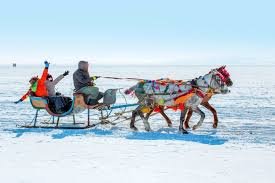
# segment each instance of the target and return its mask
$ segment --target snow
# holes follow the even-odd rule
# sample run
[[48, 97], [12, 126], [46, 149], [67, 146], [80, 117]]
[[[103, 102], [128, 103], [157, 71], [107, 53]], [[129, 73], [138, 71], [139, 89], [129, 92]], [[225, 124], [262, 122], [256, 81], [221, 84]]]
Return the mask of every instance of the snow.
[[[22, 67], [14, 68], [1, 66], [0, 71], [0, 89], [0, 172], [1, 182], [17, 183], [25, 182], [29, 183], [43, 182], [113, 182], [126, 183], [155, 182], [159, 183], [180, 181], [189, 183], [210, 182], [232, 182], [236, 183], [255, 182], [274, 183], [275, 177], [273, 168], [275, 163], [275, 98], [275, 82], [271, 79], [274, 74], [274, 67], [244, 67], [236, 66], [228, 67], [234, 82], [230, 95], [216, 95], [211, 102], [217, 109], [220, 121], [218, 129], [212, 129], [212, 115], [203, 108], [207, 117], [201, 128], [186, 135], [178, 133], [179, 112], [167, 111], [173, 122], [173, 128], [168, 128], [162, 118], [157, 115], [150, 119], [153, 132], [145, 132], [142, 122], [138, 122], [139, 132], [132, 132], [129, 128], [129, 122], [120, 123], [116, 126], [108, 125], [104, 126], [100, 125], [92, 129], [83, 130], [27, 129], [15, 127], [19, 123], [30, 122], [35, 112], [27, 101], [19, 105], [11, 104], [26, 90], [29, 77], [41, 72], [38, 67]], [[164, 77], [169, 77], [177, 79], [190, 79], [208, 72], [212, 67], [208, 66], [168, 67], [116, 67], [108, 68], [99, 66], [92, 69], [95, 75], [103, 75], [124, 77], [137, 77], [153, 79]], [[136, 82], [128, 81], [118, 81], [99, 79], [96, 84], [102, 89], [122, 87], [126, 88], [132, 86]], [[66, 78], [58, 88], [63, 94], [72, 95], [72, 83], [71, 78]], [[57, 75], [67, 69], [73, 72], [74, 67], [67, 66], [52, 68], [52, 74]], [[39, 120], [45, 121], [49, 119], [46, 113], [41, 113]], [[85, 113], [76, 117], [80, 121], [85, 121]], [[196, 114], [191, 121], [192, 126], [198, 121]], [[71, 118], [62, 118], [63, 122], [71, 122]], [[128, 98], [129, 102], [134, 102], [134, 98]], [[123, 103], [123, 98], [119, 98], [119, 102]], [[97, 116], [93, 116], [93, 121], [97, 120]]]
[[152, 182], [171, 182], [181, 180], [191, 182], [244, 182], [249, 180], [249, 182], [273, 182], [275, 177], [273, 172], [274, 160], [274, 150], [268, 149], [258, 146], [243, 147], [239, 145], [231, 144], [227, 144], [220, 146], [215, 146], [190, 142], [171, 140], [160, 140], [156, 141], [148, 140], [130, 140], [119, 138], [101, 136], [101, 137], [90, 135], [57, 139], [50, 135], [40, 135], [39, 132], [19, 138], [10, 138], [1, 145], [1, 179], [7, 182], [89, 182]]

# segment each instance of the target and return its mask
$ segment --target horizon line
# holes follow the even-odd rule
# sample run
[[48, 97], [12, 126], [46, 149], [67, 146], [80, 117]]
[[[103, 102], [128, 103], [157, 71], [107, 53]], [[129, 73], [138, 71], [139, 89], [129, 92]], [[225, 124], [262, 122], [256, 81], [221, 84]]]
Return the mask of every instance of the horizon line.
[[[224, 66], [222, 65], [231, 66], [275, 66], [275, 64], [101, 64], [93, 63], [90, 65], [101, 66], [125, 66], [123, 67], [131, 66], [135, 67], [136, 66], [149, 66], [147, 67], [156, 66], [192, 66]], [[39, 66], [44, 64], [40, 63], [42, 64], [30, 64], [32, 63], [21, 64], [15, 63], [17, 67], [20, 66]], [[79, 63], [74, 64], [68, 63], [70, 64], [54, 64], [56, 63], [50, 65], [59, 66], [77, 66], [78, 64]], [[13, 66], [14, 63], [6, 64], [4, 64], [0, 63], [0, 66]]]

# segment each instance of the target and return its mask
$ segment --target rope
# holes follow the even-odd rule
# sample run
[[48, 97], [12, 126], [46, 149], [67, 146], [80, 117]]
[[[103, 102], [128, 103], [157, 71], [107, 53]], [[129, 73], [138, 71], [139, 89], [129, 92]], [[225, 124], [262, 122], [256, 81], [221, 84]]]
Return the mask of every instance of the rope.
[[186, 83], [185, 81], [181, 80], [170, 80], [170, 79], [167, 81], [165, 81], [165, 79], [152, 80], [148, 79], [140, 78], [133, 78], [129, 77], [128, 79], [128, 77], [124, 78], [120, 77], [113, 77], [97, 76], [100, 78], [108, 79], [123, 80], [128, 80], [143, 81], [154, 81], [156, 83], [161, 84], [166, 83], [170, 83], [181, 84]]
[[101, 78], [110, 79], [123, 80], [133, 80], [140, 81], [145, 80], [147, 79], [135, 78], [126, 78], [116, 77], [112, 77], [98, 76]]

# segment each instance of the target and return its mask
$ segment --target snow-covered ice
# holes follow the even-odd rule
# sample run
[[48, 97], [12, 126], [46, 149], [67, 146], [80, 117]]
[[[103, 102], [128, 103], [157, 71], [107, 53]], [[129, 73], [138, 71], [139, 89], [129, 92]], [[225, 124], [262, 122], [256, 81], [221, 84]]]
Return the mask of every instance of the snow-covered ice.
[[[220, 121], [218, 129], [212, 129], [212, 115], [203, 108], [207, 117], [201, 128], [196, 131], [190, 131], [189, 135], [178, 134], [179, 112], [167, 111], [173, 122], [173, 128], [168, 128], [162, 118], [157, 115], [150, 119], [153, 132], [144, 132], [142, 123], [138, 122], [139, 132], [132, 132], [127, 121], [116, 126], [108, 125], [86, 130], [24, 129], [15, 126], [20, 123], [29, 122], [35, 113], [28, 101], [18, 105], [12, 104], [27, 90], [29, 77], [41, 73], [42, 66], [23, 66], [15, 68], [4, 66], [0, 66], [0, 172], [1, 182], [15, 183], [20, 182], [34, 183], [39, 182], [128, 182], [168, 182], [179, 181], [193, 183], [204, 182], [232, 182], [236, 183], [253, 182], [273, 183], [275, 179], [274, 169], [275, 161], [275, 94], [274, 67], [260, 66], [256, 67], [230, 66], [228, 68], [234, 82], [229, 95], [217, 95], [210, 101], [217, 109]], [[167, 77], [178, 79], [190, 79], [209, 72], [212, 66], [151, 66], [147, 67], [119, 66], [110, 67], [96, 66], [91, 70], [94, 75], [129, 77], [136, 77], [152, 79]], [[126, 88], [132, 86], [136, 82], [99, 79], [96, 84], [102, 90], [119, 87]], [[71, 97], [73, 89], [72, 80], [69, 76], [58, 86], [58, 90]], [[75, 68], [71, 66], [52, 66], [51, 71], [52, 75], [57, 76], [67, 69], [73, 72]], [[46, 113], [41, 113], [40, 120], [44, 121], [49, 119]], [[85, 121], [85, 113], [77, 116], [78, 121]], [[191, 124], [195, 124], [199, 117], [195, 115], [191, 120]], [[128, 97], [129, 102], [135, 102], [134, 98]], [[62, 121], [70, 121], [70, 118], [63, 118]], [[123, 98], [119, 98], [119, 102], [123, 102]], [[93, 116], [94, 122], [97, 117]]]

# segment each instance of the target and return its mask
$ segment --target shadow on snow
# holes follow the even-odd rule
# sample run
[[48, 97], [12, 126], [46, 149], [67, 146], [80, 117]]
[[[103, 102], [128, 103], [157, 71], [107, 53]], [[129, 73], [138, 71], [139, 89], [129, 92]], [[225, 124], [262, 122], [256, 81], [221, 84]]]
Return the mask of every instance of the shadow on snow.
[[214, 135], [210, 134], [206, 135], [196, 134], [188, 133], [190, 134], [171, 133], [150, 132], [149, 132], [135, 132], [131, 134], [127, 136], [126, 135], [126, 139], [139, 140], [172, 140], [183, 141], [194, 142], [203, 144], [214, 145], [221, 145], [227, 142], [228, 140], [220, 138]]
[[5, 129], [4, 131], [10, 132], [16, 134], [16, 138], [20, 137], [26, 133], [39, 133], [39, 134], [43, 133], [45, 134], [52, 133], [54, 134], [50, 134], [53, 139], [62, 139], [66, 137], [75, 136], [93, 135], [100, 136], [112, 135], [112, 131], [111, 130], [93, 129], [85, 129], [81, 130], [67, 129], [66, 130], [62, 129], [52, 129], [26, 128], [20, 128], [16, 129]]
[[67, 137], [78, 136], [92, 135], [97, 136], [101, 136], [118, 137], [127, 139], [132, 140], [167, 140], [184, 141], [193, 142], [210, 145], [221, 145], [227, 142], [228, 140], [215, 136], [215, 132], [208, 134], [195, 134], [191, 133], [187, 134], [182, 134], [174, 130], [161, 130], [153, 132], [133, 132], [121, 133], [121, 130], [117, 129], [108, 129], [110, 130], [96, 128], [92, 129], [77, 130], [51, 129], [29, 129], [19, 128], [17, 129], [5, 129], [4, 131], [10, 132], [15, 134], [15, 138], [18, 138], [25, 134], [30, 133], [37, 133], [42, 134], [40, 133], [48, 134], [54, 139], [62, 139]]

